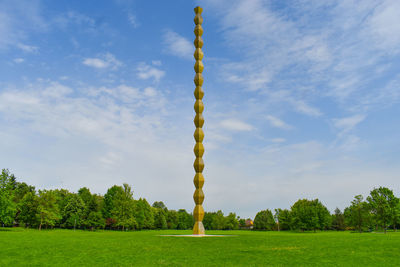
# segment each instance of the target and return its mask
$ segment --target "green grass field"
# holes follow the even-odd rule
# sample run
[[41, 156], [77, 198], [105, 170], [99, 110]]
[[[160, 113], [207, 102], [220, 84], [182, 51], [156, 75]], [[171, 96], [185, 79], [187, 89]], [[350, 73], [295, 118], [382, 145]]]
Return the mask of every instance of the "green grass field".
[[188, 237], [165, 237], [158, 235], [179, 234], [190, 234], [190, 231], [142, 231], [132, 232], [100, 231], [96, 232], [65, 230], [27, 230], [20, 228], [11, 229], [3, 228], [0, 232], [0, 266], [42, 266], [46, 265], [59, 266], [400, 266], [400, 233], [390, 232], [386, 234], [376, 233], [325, 232], [309, 233], [281, 232], [231, 231], [208, 231], [207, 234], [223, 234], [236, 236], [222, 237], [192, 238]]

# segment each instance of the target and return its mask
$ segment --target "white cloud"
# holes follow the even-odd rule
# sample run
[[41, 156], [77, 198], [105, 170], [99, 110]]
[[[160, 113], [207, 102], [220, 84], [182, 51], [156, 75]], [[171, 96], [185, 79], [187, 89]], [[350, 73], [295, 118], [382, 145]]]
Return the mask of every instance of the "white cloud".
[[122, 62], [121, 62], [115, 58], [115, 56], [110, 53], [105, 53], [107, 54], [102, 55], [98, 58], [85, 58], [82, 62], [82, 64], [99, 69], [105, 69], [110, 68], [108, 69], [117, 70], [121, 65], [122, 67]]
[[194, 47], [194, 45], [184, 37], [175, 32], [171, 30], [166, 30], [163, 36], [165, 45], [167, 46], [165, 52], [186, 59], [193, 59]]
[[317, 117], [322, 115], [321, 111], [314, 107], [312, 107], [303, 101], [301, 100], [297, 100], [299, 101], [291, 101], [296, 111], [311, 116]]
[[395, 104], [400, 102], [400, 75], [397, 75], [396, 77], [388, 81], [384, 86], [380, 88], [376, 91], [371, 91], [363, 96], [361, 98], [360, 105], [355, 107], [355, 110], [359, 110], [366, 111], [372, 109], [382, 109], [387, 108]]
[[372, 15], [368, 19], [367, 25], [368, 25], [370, 33], [374, 39], [375, 45], [382, 48], [386, 50], [390, 53], [394, 52], [396, 53], [400, 52], [400, 17], [398, 11], [400, 8], [400, 1], [382, 1], [382, 3], [375, 8]]
[[38, 48], [30, 45], [26, 45], [25, 43], [32, 33], [45, 32], [48, 28], [48, 26], [41, 14], [40, 1], [32, 1], [22, 0], [20, 1], [4, 0], [0, 2], [0, 49], [6, 49], [10, 47], [16, 47], [26, 52], [37, 52]]
[[47, 87], [46, 86], [42, 92], [42, 95], [46, 97], [57, 98], [65, 97], [67, 95], [72, 93], [73, 91], [72, 89], [57, 82], [51, 82]]
[[133, 28], [135, 28], [139, 27], [139, 24], [135, 15], [131, 14], [128, 14], [128, 20], [130, 24], [131, 24]]
[[[161, 112], [165, 101], [165, 100], [161, 93], [154, 87], [147, 87], [142, 90], [136, 87], [129, 86], [125, 84], [122, 84], [112, 88], [103, 87], [95, 88], [90, 88], [86, 91], [89, 96], [99, 98], [103, 98], [104, 96], [111, 97], [115, 100], [122, 101], [122, 103], [129, 103], [130, 107], [135, 109], [140, 107], [142, 108], [146, 107], [153, 106], [153, 108], [160, 108]], [[155, 99], [154, 96], [159, 96]]]
[[152, 78], [157, 82], [159, 82], [161, 78], [165, 75], [165, 71], [163, 71], [155, 67], [153, 67], [144, 63], [141, 63], [137, 68], [137, 74], [140, 79], [144, 79], [145, 80], [151, 78]]
[[250, 131], [254, 129], [251, 125], [244, 122], [240, 120], [231, 118], [232, 119], [226, 119], [222, 121], [220, 125], [224, 128], [228, 130], [235, 131]]
[[334, 145], [337, 145], [339, 149], [341, 149], [344, 151], [354, 151], [358, 148], [361, 143], [361, 139], [354, 134], [355, 127], [365, 120], [366, 116], [362, 114], [355, 114], [355, 115], [338, 119], [333, 119], [333, 125], [338, 129], [337, 138], [334, 143]]
[[106, 154], [101, 156], [98, 160], [100, 162], [107, 167], [114, 168], [118, 165], [117, 164], [122, 162], [122, 160], [121, 155], [117, 152], [118, 153], [113, 152], [109, 152]]
[[86, 24], [92, 26], [96, 25], [95, 24], [95, 20], [86, 15], [74, 11], [70, 11], [66, 13], [67, 18], [74, 23], [81, 25], [82, 24]]
[[108, 67], [108, 63], [101, 59], [97, 58], [86, 58], [85, 60], [84, 58], [83, 64], [85, 64], [85, 65], [97, 68], [104, 68]]
[[73, 26], [77, 26], [81, 28], [78, 30], [83, 30], [87, 32], [94, 32], [96, 27], [96, 20], [84, 14], [74, 11], [68, 11], [68, 12], [60, 14], [52, 19], [52, 24], [59, 28], [66, 30], [67, 28]]
[[19, 43], [18, 42], [17, 47], [25, 52], [32, 53], [34, 53], [38, 51], [38, 47], [34, 46], [27, 45], [25, 44]]
[[153, 97], [157, 95], [157, 91], [152, 87], [146, 87], [144, 90], [144, 95], [145, 95], [149, 97]]
[[[365, 1], [361, 3], [353, 1], [342, 1], [329, 3], [314, 1], [310, 4], [295, 0], [297, 13], [293, 14], [289, 4], [278, 9], [274, 6], [260, 0], [238, 1], [216, 1], [206, 0], [203, 5], [215, 13], [220, 22], [218, 30], [225, 42], [226, 48], [238, 56], [236, 60], [226, 59], [216, 67], [224, 81], [233, 83], [236, 87], [257, 92], [267, 103], [276, 91], [286, 90], [286, 96], [273, 101], [284, 103], [289, 102], [296, 111], [312, 117], [321, 117], [327, 107], [322, 105], [326, 98], [348, 111], [358, 108], [358, 112], [372, 108], [379, 108], [379, 104], [370, 105], [369, 103], [379, 101], [381, 106], [387, 106], [387, 101], [394, 90], [381, 90], [380, 86], [371, 88], [371, 84], [380, 84], [382, 76], [394, 71], [394, 62], [400, 53], [400, 17], [396, 13], [400, 5], [399, 1]], [[375, 101], [365, 96], [376, 96]], [[286, 109], [287, 105], [280, 105], [280, 109]], [[389, 95], [382, 97], [382, 91]], [[389, 79], [395, 80], [392, 74]], [[321, 14], [325, 18], [321, 21]]]
[[21, 63], [25, 61], [23, 58], [15, 58], [13, 61], [16, 63]]
[[[192, 204], [181, 199], [191, 199], [193, 185], [192, 180], [187, 178], [193, 176], [192, 158], [193, 134], [193, 122], [181, 116], [173, 116], [176, 112], [174, 104], [167, 102], [161, 91], [153, 87], [139, 88], [124, 84], [111, 88], [87, 88], [80, 86], [76, 90], [61, 83], [44, 81], [30, 83], [20, 89], [6, 88], [0, 92], [0, 118], [7, 120], [8, 127], [3, 127], [0, 131], [2, 147], [9, 152], [0, 154], [0, 161], [24, 181], [39, 188], [62, 187], [74, 191], [83, 186], [88, 186], [94, 192], [105, 194], [107, 187], [125, 182], [132, 185], [135, 191], [135, 197], [146, 197], [147, 201], [163, 200], [171, 208], [192, 208]], [[176, 184], [191, 189], [182, 191]]]
[[267, 115], [266, 118], [272, 126], [278, 128], [288, 130], [294, 128], [290, 125], [289, 125], [280, 119], [271, 115]]
[[125, 102], [129, 102], [134, 101], [141, 98], [141, 94], [139, 89], [134, 87], [129, 86], [122, 84], [124, 85], [121, 85], [116, 88], [118, 90], [108, 89], [104, 89], [104, 92], [110, 92], [113, 96], [118, 98], [124, 101]]
[[333, 119], [334, 126], [346, 132], [352, 129], [364, 120], [366, 116], [361, 114], [357, 114], [352, 116], [339, 119]]
[[357, 149], [361, 141], [361, 140], [358, 136], [351, 134], [347, 134], [349, 135], [344, 135], [340, 136], [341, 138], [341, 142], [339, 148], [340, 149], [341, 149], [344, 151], [353, 151]]
[[[362, 141], [356, 134], [357, 126], [363, 122], [370, 112], [398, 103], [400, 99], [400, 78], [392, 73], [397, 73], [398, 45], [398, 20], [394, 10], [398, 10], [398, 3], [391, 1], [339, 1], [327, 3], [323, 1], [295, 1], [277, 6], [265, 1], [217, 1], [205, 0], [205, 6], [213, 20], [222, 22], [215, 30], [223, 43], [214, 43], [215, 52], [219, 45], [228, 50], [217, 55], [230, 57], [209, 60], [209, 84], [206, 90], [205, 128], [206, 198], [205, 206], [207, 210], [237, 211], [238, 215], [253, 216], [260, 210], [266, 208], [289, 207], [299, 198], [320, 198], [330, 208], [345, 207], [354, 195], [366, 192], [377, 184], [396, 187], [399, 171], [398, 164], [386, 168], [390, 153], [370, 139], [365, 150], [357, 150]], [[153, 81], [160, 81], [165, 75], [161, 62], [151, 61], [139, 65], [134, 74], [142, 80], [139, 85], [131, 84], [124, 73], [112, 73], [116, 86], [92, 87], [73, 78], [58, 83], [45, 79], [20, 87], [13, 85], [0, 91], [0, 119], [6, 127], [0, 128], [0, 140], [4, 153], [0, 154], [0, 161], [24, 180], [40, 188], [52, 185], [75, 190], [81, 186], [88, 186], [95, 192], [104, 193], [108, 186], [125, 182], [132, 184], [136, 197], [145, 196], [149, 201], [164, 200], [169, 208], [193, 208], [192, 197], [193, 157], [193, 101], [192, 90], [178, 80], [159, 90]], [[36, 25], [32, 20], [25, 20], [23, 12], [17, 17], [0, 7], [0, 48], [32, 43], [28, 36], [36, 30], [24, 25]], [[292, 123], [297, 116], [293, 111], [308, 116], [300, 135], [286, 131], [284, 137], [275, 137], [276, 131], [264, 131], [265, 114], [285, 114], [285, 120]], [[191, 60], [194, 49], [190, 35], [186, 38], [173, 31], [167, 31], [163, 37], [169, 53]], [[98, 25], [94, 19], [78, 13], [64, 13], [69, 30], [94, 30]], [[109, 57], [94, 54], [85, 59], [88, 66], [105, 70], [121, 66]], [[335, 140], [309, 140], [328, 131], [326, 121], [338, 132]], [[271, 116], [269, 122], [279, 128], [292, 127], [279, 118]], [[343, 118], [332, 118], [333, 114], [354, 114]], [[163, 93], [168, 90], [172, 96], [168, 100]], [[317, 131], [309, 132], [310, 123]], [[241, 132], [240, 138], [234, 139], [236, 132]], [[237, 198], [248, 194], [252, 198]], [[208, 27], [210, 35], [215, 29]], [[384, 166], [379, 164], [379, 160], [385, 161]]]
[[286, 142], [286, 139], [284, 138], [275, 138], [271, 139], [271, 142], [274, 143], [281, 143]]

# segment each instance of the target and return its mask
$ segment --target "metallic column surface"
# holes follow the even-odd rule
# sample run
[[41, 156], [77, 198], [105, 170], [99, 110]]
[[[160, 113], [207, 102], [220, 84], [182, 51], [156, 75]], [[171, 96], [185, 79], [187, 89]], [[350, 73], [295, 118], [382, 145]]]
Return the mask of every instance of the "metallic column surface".
[[201, 49], [203, 45], [203, 41], [201, 37], [203, 33], [203, 29], [201, 25], [203, 21], [201, 14], [203, 10], [198, 5], [194, 10], [196, 14], [194, 20], [195, 25], [194, 33], [196, 37], [194, 41], [195, 50], [194, 55], [196, 61], [194, 66], [195, 74], [194, 82], [196, 86], [194, 93], [196, 100], [194, 105], [194, 109], [196, 113], [194, 120], [195, 128], [194, 136], [196, 143], [194, 147], [194, 153], [196, 157], [193, 165], [196, 172], [194, 179], [194, 184], [196, 189], [193, 196], [196, 205], [193, 212], [195, 223], [193, 229], [193, 235], [205, 235], [205, 230], [202, 221], [204, 217], [204, 210], [202, 206], [204, 195], [202, 189], [204, 182], [204, 178], [202, 172], [204, 168], [204, 163], [202, 157], [204, 153], [204, 148], [202, 142], [204, 138], [202, 127], [204, 123], [204, 119], [202, 114], [204, 107], [202, 100], [204, 93], [202, 88], [203, 80], [202, 72], [204, 68], [202, 61], [203, 55], [204, 55]]

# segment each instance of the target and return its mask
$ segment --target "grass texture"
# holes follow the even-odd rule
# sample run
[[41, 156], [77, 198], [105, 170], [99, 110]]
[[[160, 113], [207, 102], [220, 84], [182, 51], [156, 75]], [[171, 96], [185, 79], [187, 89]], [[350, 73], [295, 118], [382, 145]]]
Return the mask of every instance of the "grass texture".
[[66, 230], [28, 230], [21, 228], [8, 229], [3, 227], [0, 231], [0, 266], [400, 266], [400, 232], [376, 233], [328, 232], [307, 233], [283, 232], [231, 231], [207, 231], [208, 234], [234, 235], [226, 237], [208, 237], [202, 238], [163, 236], [158, 235], [191, 234], [191, 231], [178, 231], [174, 230], [125, 232], [111, 231], [99, 231], [95, 232]]

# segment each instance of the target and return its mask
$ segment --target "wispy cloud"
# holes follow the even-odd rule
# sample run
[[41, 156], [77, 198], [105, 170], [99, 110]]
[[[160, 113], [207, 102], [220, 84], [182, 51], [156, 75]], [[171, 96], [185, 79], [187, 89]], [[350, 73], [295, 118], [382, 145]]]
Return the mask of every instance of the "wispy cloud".
[[[26, 165], [47, 164], [54, 172], [45, 171], [35, 168], [34, 183], [39, 188], [48, 187], [50, 179], [44, 180], [39, 176], [46, 177], [50, 174], [62, 176], [66, 165], [77, 171], [68, 172], [68, 178], [62, 186], [75, 191], [81, 186], [89, 184], [94, 191], [103, 193], [106, 188], [116, 183], [129, 182], [144, 196], [149, 197], [151, 189], [158, 192], [157, 198], [167, 199], [161, 188], [174, 191], [170, 183], [176, 184], [184, 177], [190, 176], [192, 172], [190, 155], [186, 152], [192, 144], [191, 134], [176, 130], [167, 123], [171, 108], [167, 109], [167, 102], [162, 92], [153, 87], [138, 88], [131, 85], [122, 84], [111, 88], [79, 88], [79, 90], [61, 83], [50, 81], [41, 81], [28, 84], [22, 88], [8, 88], [0, 91], [0, 109], [1, 119], [7, 119], [10, 127], [1, 129], [0, 135], [4, 138], [12, 137], [13, 143], [9, 140], [16, 152], [7, 156], [7, 163], [27, 155], [22, 153], [31, 138], [59, 140], [60, 144], [55, 150], [42, 141], [40, 146], [31, 145], [32, 153], [41, 147], [40, 158], [32, 157]], [[161, 175], [168, 179], [163, 182], [157, 179]], [[15, 140], [20, 140], [19, 148], [16, 148]], [[115, 174], [115, 168], [120, 169], [121, 173]], [[191, 182], [187, 180], [187, 186], [191, 186]], [[141, 183], [143, 177], [148, 177]], [[11, 125], [20, 125], [12, 128]], [[191, 125], [190, 120], [186, 125]], [[4, 158], [0, 155], [3, 163]]]
[[162, 64], [163, 63], [159, 60], [152, 60], [152, 64], [155, 66], [161, 66]]
[[140, 24], [138, 23], [137, 18], [134, 14], [130, 13], [128, 15], [128, 20], [132, 27], [135, 28], [139, 27]]
[[[354, 107], [363, 108], [363, 96], [380, 92], [380, 88], [369, 88], [369, 84], [379, 81], [384, 73], [376, 70], [385, 68], [386, 74], [394, 70], [387, 64], [400, 54], [400, 18], [396, 12], [400, 4], [395, 1], [383, 1], [379, 3], [369, 0], [361, 4], [353, 1], [322, 3], [314, 2], [310, 5], [300, 1], [293, 1], [289, 4], [280, 8], [260, 0], [238, 1], [216, 1], [204, 0], [203, 3], [214, 11], [220, 19], [220, 31], [228, 48], [238, 55], [237, 59], [221, 64], [220, 75], [226, 81], [231, 82], [245, 90], [257, 91], [267, 101], [278, 91], [284, 90], [288, 93], [279, 100], [275, 96], [275, 101], [289, 102], [296, 112], [315, 117], [323, 116], [325, 107], [317, 101], [327, 97], [337, 105], [345, 106], [348, 111]], [[296, 5], [296, 11], [288, 7]]]
[[23, 0], [19, 1], [5, 0], [0, 2], [0, 49], [6, 49], [12, 47], [16, 47], [26, 52], [36, 52], [38, 48], [35, 46], [25, 44], [28, 38], [31, 33], [44, 32], [48, 29], [48, 25], [43, 17], [41, 13], [41, 6], [39, 1], [29, 1]]
[[311, 106], [302, 100], [289, 100], [289, 101], [293, 106], [295, 110], [299, 112], [310, 116], [317, 117], [322, 115], [322, 112], [318, 109], [314, 107]]
[[157, 68], [150, 65], [148, 65], [145, 63], [141, 63], [137, 68], [137, 74], [140, 79], [144, 79], [144, 80], [152, 78], [157, 82], [159, 82], [161, 78], [165, 75], [165, 71], [163, 71]]
[[19, 43], [18, 42], [17, 47], [20, 49], [25, 52], [32, 53], [36, 52], [38, 51], [38, 47], [34, 46], [27, 45], [25, 44]]
[[224, 119], [226, 120], [221, 121], [221, 126], [226, 129], [228, 130], [235, 131], [250, 131], [254, 129], [251, 125], [240, 120], [236, 119]]
[[398, 12], [396, 11], [400, 9], [400, 2], [396, 1], [383, 1], [378, 5], [376, 6], [367, 22], [367, 26], [376, 46], [386, 50], [391, 54], [400, 52], [399, 43], [400, 45], [400, 20]]
[[365, 115], [359, 114], [357, 114], [352, 116], [339, 119], [333, 119], [335, 127], [342, 129], [347, 131], [352, 129], [361, 122], [365, 119]]
[[52, 23], [57, 27], [66, 30], [72, 25], [81, 27], [80, 30], [93, 31], [95, 30], [96, 26], [96, 20], [87, 15], [81, 13], [76, 11], [70, 11], [60, 14], [52, 19]]
[[16, 63], [21, 63], [25, 61], [23, 58], [15, 58], [13, 61]]
[[193, 44], [184, 37], [175, 32], [171, 30], [166, 30], [163, 36], [166, 47], [165, 52], [185, 59], [192, 59], [193, 57], [194, 47], [193, 49]]
[[334, 143], [336, 145], [341, 149], [345, 151], [351, 151], [357, 149], [359, 144], [362, 140], [354, 133], [355, 127], [365, 120], [366, 116], [363, 114], [356, 114], [351, 116], [338, 119], [333, 119], [334, 126], [338, 129], [337, 138]]
[[284, 138], [274, 138], [270, 140], [272, 143], [282, 143], [286, 141], [286, 139]]
[[271, 115], [267, 115], [266, 118], [269, 122], [271, 126], [282, 129], [288, 130], [293, 128], [293, 127], [286, 123], [282, 120], [276, 117]]
[[[199, 5], [204, 6], [207, 67], [205, 71], [205, 115], [206, 210], [220, 209], [250, 216], [265, 208], [288, 207], [299, 198], [319, 197], [331, 208], [346, 206], [355, 194], [365, 193], [378, 183], [395, 189], [399, 171], [395, 147], [399, 147], [396, 133], [400, 129], [397, 116], [400, 99], [400, 77], [398, 73], [400, 53], [398, 1], [383, 1], [255, 0], [199, 0]], [[141, 14], [132, 12], [132, 2], [112, 9], [116, 1], [93, 6], [90, 13], [78, 1], [72, 2], [67, 12], [45, 1], [3, 0], [0, 4], [0, 51], [13, 74], [3, 81], [0, 93], [0, 141], [4, 153], [0, 153], [0, 162], [37, 188], [62, 187], [73, 190], [86, 186], [103, 194], [108, 187], [125, 181], [133, 185], [137, 197], [145, 196], [149, 201], [166, 200], [168, 207], [193, 209], [192, 203], [183, 200], [191, 199], [193, 170], [193, 79], [171, 65], [193, 61], [193, 33], [186, 34], [186, 25], [149, 24], [146, 15], [179, 14], [179, 2], [168, 4], [169, 11], [137, 3]], [[160, 33], [165, 50], [157, 51], [157, 38], [147, 39], [149, 32]], [[147, 22], [132, 32], [140, 22], [140, 14]], [[168, 65], [161, 61], [169, 53]], [[251, 195], [251, 198], [238, 198], [237, 195]], [[95, 69], [95, 75], [83, 75]], [[101, 15], [105, 7], [108, 11], [106, 16]], [[26, 64], [16, 65], [24, 59]]]
[[106, 53], [106, 54], [99, 56], [101, 57], [91, 58], [85, 58], [82, 62], [82, 64], [87, 65], [87, 66], [99, 69], [108, 69], [117, 70], [121, 65], [122, 67], [122, 62], [121, 62], [115, 58], [115, 56], [110, 53]]

